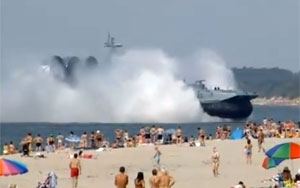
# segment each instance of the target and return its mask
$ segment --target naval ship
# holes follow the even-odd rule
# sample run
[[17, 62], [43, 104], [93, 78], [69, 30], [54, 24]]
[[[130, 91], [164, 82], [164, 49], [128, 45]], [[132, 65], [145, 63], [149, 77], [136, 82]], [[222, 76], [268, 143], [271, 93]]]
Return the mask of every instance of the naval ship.
[[254, 93], [250, 93], [245, 91], [239, 90], [224, 90], [216, 87], [212, 90], [208, 89], [205, 85], [203, 80], [199, 80], [192, 84], [187, 84], [194, 89], [196, 95], [199, 100], [200, 104], [205, 112], [211, 116], [214, 116], [222, 118], [231, 119], [245, 119], [250, 116], [253, 110], [253, 107], [250, 101], [258, 96], [258, 95]]

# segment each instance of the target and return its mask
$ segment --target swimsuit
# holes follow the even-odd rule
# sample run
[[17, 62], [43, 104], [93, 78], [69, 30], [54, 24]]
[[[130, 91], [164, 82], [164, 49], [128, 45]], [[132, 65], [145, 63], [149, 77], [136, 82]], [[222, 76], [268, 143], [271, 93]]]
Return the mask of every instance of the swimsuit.
[[77, 168], [71, 168], [71, 177], [78, 177], [79, 175], [79, 169]]

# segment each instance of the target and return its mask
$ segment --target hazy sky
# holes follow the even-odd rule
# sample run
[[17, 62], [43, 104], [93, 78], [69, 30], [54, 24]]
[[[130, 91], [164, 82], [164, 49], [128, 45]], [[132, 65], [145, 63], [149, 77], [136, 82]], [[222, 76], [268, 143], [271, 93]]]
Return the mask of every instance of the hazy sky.
[[2, 64], [8, 55], [18, 55], [19, 52], [35, 54], [48, 52], [62, 54], [66, 52], [73, 53], [83, 52], [98, 56], [103, 53], [103, 44], [109, 31], [121, 42], [127, 47], [153, 47], [162, 49], [171, 56], [186, 57], [203, 48], [212, 49], [222, 56], [231, 67], [251, 66], [256, 67], [280, 67], [298, 71], [299, 67], [299, 0], [218, 0], [192, 0], [188, 1], [178, 0], [167, 1], [157, 0], [146, 1], [138, 0], [111, 0], [107, 1], [95, 0], [53, 0], [49, 1], [33, 0], [1, 0], [1, 46]]

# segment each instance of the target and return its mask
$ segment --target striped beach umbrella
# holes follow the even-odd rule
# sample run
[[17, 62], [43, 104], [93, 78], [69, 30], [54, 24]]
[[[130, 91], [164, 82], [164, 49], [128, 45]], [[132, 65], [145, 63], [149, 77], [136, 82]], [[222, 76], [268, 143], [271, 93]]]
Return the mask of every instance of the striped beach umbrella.
[[266, 157], [263, 162], [262, 167], [266, 169], [274, 168], [274, 167], [278, 166], [281, 162], [285, 160], [285, 159], [272, 158]]
[[285, 143], [277, 145], [267, 151], [266, 154], [269, 158], [287, 159], [295, 159], [300, 158], [300, 143], [288, 142], [289, 143]]
[[23, 174], [27, 172], [28, 172], [27, 166], [19, 162], [12, 160], [1, 158], [0, 159], [0, 176], [5, 176], [14, 175]]

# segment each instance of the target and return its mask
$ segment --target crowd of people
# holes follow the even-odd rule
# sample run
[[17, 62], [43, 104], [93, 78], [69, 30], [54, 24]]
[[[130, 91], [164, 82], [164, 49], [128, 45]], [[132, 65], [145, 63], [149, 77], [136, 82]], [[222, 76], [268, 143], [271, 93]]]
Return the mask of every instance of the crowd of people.
[[[71, 175], [73, 181], [72, 186], [77, 187], [78, 181], [78, 177], [81, 171], [80, 160], [83, 157], [82, 150], [87, 149], [110, 148], [135, 147], [146, 144], [151, 144], [155, 145], [155, 153], [153, 157], [157, 168], [152, 171], [153, 176], [150, 179], [150, 184], [152, 188], [162, 188], [171, 187], [175, 182], [165, 169], [160, 168], [160, 160], [161, 152], [157, 147], [162, 144], [173, 144], [180, 145], [184, 143], [192, 147], [197, 146], [206, 146], [206, 141], [214, 139], [223, 140], [231, 138], [233, 131], [230, 125], [217, 126], [214, 137], [212, 134], [207, 134], [205, 130], [201, 128], [197, 128], [197, 136], [186, 136], [179, 125], [176, 129], [170, 129], [166, 130], [161, 126], [157, 126], [153, 125], [140, 128], [137, 134], [131, 135], [127, 130], [115, 129], [115, 137], [111, 143], [106, 138], [104, 134], [99, 130], [89, 133], [83, 132], [81, 136], [77, 136], [71, 131], [67, 137], [60, 133], [55, 136], [51, 134], [47, 138], [43, 138], [40, 134], [33, 135], [29, 132], [21, 141], [19, 150], [12, 141], [3, 145], [3, 154], [6, 155], [22, 152], [22, 156], [29, 156], [32, 151], [40, 152], [41, 151], [54, 152], [68, 147], [72, 149], [80, 149], [80, 152], [73, 155], [70, 163]], [[246, 139], [246, 143], [244, 147], [244, 151], [246, 158], [246, 163], [252, 165], [252, 156], [253, 150], [252, 140], [256, 138], [258, 146], [258, 152], [265, 151], [263, 145], [266, 138], [300, 138], [300, 129], [299, 124], [291, 121], [283, 122], [276, 122], [271, 119], [265, 118], [260, 125], [253, 122], [249, 122], [244, 125], [242, 137]], [[288, 168], [285, 168], [284, 171], [276, 176], [277, 180], [276, 186], [279, 187], [283, 186], [288, 187], [299, 186], [300, 182], [300, 171], [293, 179]], [[211, 158], [212, 170], [215, 177], [219, 176], [220, 154], [214, 146]], [[115, 184], [117, 188], [125, 188], [128, 183], [128, 177], [125, 173], [125, 168], [121, 166], [120, 172], [115, 179]], [[136, 188], [145, 188], [144, 172], [138, 172], [134, 184]], [[246, 187], [242, 181], [234, 187]]]
[[[183, 143], [189, 143], [189, 146], [195, 146], [199, 143], [199, 146], [205, 146], [206, 140], [218, 139], [222, 140], [229, 139], [232, 133], [232, 127], [229, 125], [218, 126], [214, 136], [211, 134], [207, 134], [205, 130], [201, 128], [197, 128], [197, 137], [184, 135], [184, 134], [180, 126], [175, 129], [166, 130], [161, 126], [149, 126], [141, 127], [138, 133], [131, 135], [127, 130], [115, 129], [115, 137], [112, 143], [111, 143], [106, 139], [104, 134], [99, 130], [93, 131], [89, 134], [85, 132], [78, 138], [78, 142], [66, 142], [66, 137], [60, 133], [55, 137], [51, 133], [47, 138], [43, 138], [39, 133], [35, 137], [29, 132], [22, 140], [20, 144], [20, 149], [17, 149], [16, 145], [11, 140], [9, 143], [5, 143], [3, 147], [3, 155], [12, 154], [17, 152], [21, 152], [26, 156], [32, 151], [44, 151], [53, 152], [58, 149], [62, 149], [66, 147], [68, 143], [70, 147], [75, 147], [83, 149], [92, 148], [90, 149], [95, 149], [103, 147], [105, 148], [109, 147], [113, 148], [128, 147], [135, 147], [144, 144], [154, 144], [158, 145], [163, 144], [175, 144], [179, 145]], [[276, 122], [271, 119], [265, 118], [261, 124], [257, 124], [253, 122], [248, 122], [243, 128], [245, 139], [252, 138], [258, 139], [259, 147], [259, 151], [264, 150], [261, 146], [265, 138], [275, 137], [278, 138], [300, 138], [300, 130], [299, 123], [297, 124], [291, 121], [283, 122]], [[70, 132], [69, 137], [75, 136], [73, 132]], [[248, 148], [248, 154], [250, 152], [250, 148]]]

